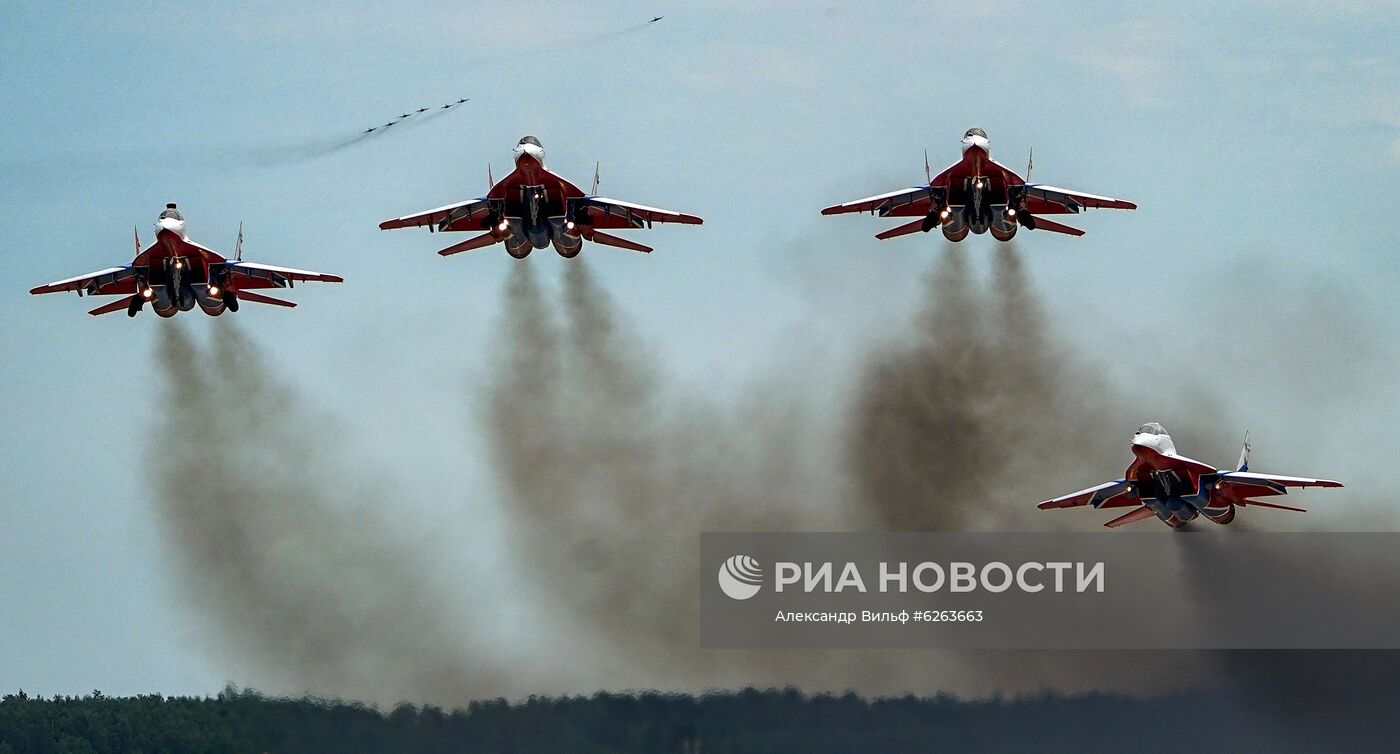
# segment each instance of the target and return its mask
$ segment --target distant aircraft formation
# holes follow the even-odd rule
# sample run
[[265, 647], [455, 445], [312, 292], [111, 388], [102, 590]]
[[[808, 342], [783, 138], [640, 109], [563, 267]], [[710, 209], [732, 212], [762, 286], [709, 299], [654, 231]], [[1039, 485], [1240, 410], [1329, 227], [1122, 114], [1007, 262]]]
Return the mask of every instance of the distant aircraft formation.
[[1162, 425], [1154, 422], [1141, 426], [1131, 439], [1134, 458], [1123, 478], [1037, 504], [1040, 509], [1066, 508], [1088, 505], [1097, 509], [1130, 508], [1127, 512], [1105, 523], [1106, 527], [1115, 528], [1154, 516], [1172, 528], [1179, 528], [1201, 515], [1218, 524], [1229, 524], [1235, 517], [1237, 508], [1251, 506], [1303, 512], [1302, 508], [1263, 502], [1251, 498], [1284, 495], [1290, 487], [1343, 487], [1341, 483], [1331, 480], [1263, 474], [1250, 471], [1248, 464], [1250, 445], [1246, 436], [1235, 470], [1226, 471], [1178, 454], [1170, 437]]
[[514, 147], [515, 170], [496, 183], [488, 175], [489, 189], [485, 196], [381, 222], [380, 230], [427, 226], [430, 232], [485, 231], [478, 235], [437, 252], [446, 256], [503, 243], [509, 256], [522, 260], [532, 251], [552, 245], [561, 257], [572, 258], [580, 253], [584, 240], [639, 252], [651, 252], [652, 248], [602, 231], [614, 229], [650, 228], [654, 223], [702, 224], [701, 217], [597, 196], [599, 175], [596, 167], [591, 191], [587, 194], [567, 180], [551, 172], [544, 164], [545, 152], [537, 137], [526, 135]]
[[931, 174], [926, 153], [924, 163], [926, 184], [827, 207], [820, 212], [824, 215], [869, 212], [885, 217], [912, 217], [917, 219], [878, 234], [880, 240], [940, 228], [947, 241], [962, 241], [970, 233], [981, 234], [989, 232], [999, 241], [1009, 241], [1015, 236], [1019, 227], [1082, 236], [1084, 231], [1046, 219], [1044, 215], [1077, 214], [1084, 208], [1137, 209], [1133, 202], [1028, 182], [1032, 164], [1028, 161], [1026, 180], [990, 157], [988, 136], [982, 128], [971, 128], [963, 136], [961, 158], [935, 176]]
[[148, 302], [159, 316], [168, 318], [198, 306], [209, 316], [218, 316], [226, 310], [237, 312], [240, 300], [293, 308], [297, 304], [254, 292], [259, 289], [292, 287], [296, 281], [343, 282], [339, 276], [305, 270], [242, 261], [242, 226], [235, 244], [233, 261], [189, 239], [184, 218], [173, 202], [159, 214], [155, 227], [155, 242], [142, 250], [139, 234], [135, 235], [135, 259], [130, 263], [35, 287], [29, 293], [77, 292], [79, 296], [118, 295], [122, 298], [91, 310], [89, 314], [97, 316], [125, 309], [129, 317], [135, 317]]
[[[402, 114], [396, 119], [379, 126], [371, 127], [361, 132], [361, 136], [369, 135], [381, 130], [386, 129], [408, 118], [433, 110], [433, 108], [423, 107], [412, 112]], [[469, 101], [469, 98], [460, 98], [456, 101], [447, 103], [436, 109], [438, 112], [445, 111], [461, 105]]]

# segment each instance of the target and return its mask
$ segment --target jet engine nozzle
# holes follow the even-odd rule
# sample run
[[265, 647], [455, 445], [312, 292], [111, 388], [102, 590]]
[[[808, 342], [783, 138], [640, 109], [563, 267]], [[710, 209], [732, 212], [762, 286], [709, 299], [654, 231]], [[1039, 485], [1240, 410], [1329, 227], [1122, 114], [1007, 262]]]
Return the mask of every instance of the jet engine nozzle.
[[1004, 242], [1010, 241], [1016, 234], [1019, 226], [1016, 220], [1018, 213], [1014, 207], [1008, 206], [1001, 211], [994, 214], [990, 226], [990, 231], [993, 237], [999, 241]]

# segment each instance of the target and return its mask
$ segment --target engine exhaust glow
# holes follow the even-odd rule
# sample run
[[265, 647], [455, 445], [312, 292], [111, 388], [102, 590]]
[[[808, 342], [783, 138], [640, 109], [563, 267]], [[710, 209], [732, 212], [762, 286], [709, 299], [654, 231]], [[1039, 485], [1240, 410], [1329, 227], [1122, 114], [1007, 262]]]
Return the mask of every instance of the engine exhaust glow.
[[145, 287], [141, 292], [142, 297], [149, 300], [153, 297], [153, 289], [149, 287]]
[[210, 285], [208, 289], [209, 296], [218, 296], [220, 291], [219, 287], [216, 285]]

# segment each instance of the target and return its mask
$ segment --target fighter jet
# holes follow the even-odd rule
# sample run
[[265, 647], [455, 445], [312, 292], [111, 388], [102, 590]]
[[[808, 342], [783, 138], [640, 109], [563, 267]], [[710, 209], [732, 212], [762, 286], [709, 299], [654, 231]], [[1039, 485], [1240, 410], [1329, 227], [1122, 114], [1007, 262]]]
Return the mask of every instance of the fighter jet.
[[136, 258], [131, 263], [32, 288], [31, 294], [73, 291], [80, 295], [123, 295], [120, 299], [91, 310], [90, 314], [96, 316], [125, 309], [132, 318], [148, 303], [160, 317], [170, 317], [198, 306], [208, 315], [217, 316], [225, 310], [238, 311], [240, 300], [294, 308], [294, 303], [256, 293], [255, 289], [292, 287], [296, 281], [343, 282], [340, 276], [304, 270], [247, 262], [241, 260], [242, 230], [240, 225], [233, 261], [189, 239], [185, 220], [173, 202], [160, 213], [155, 225], [156, 240], [148, 249], [142, 250], [139, 235], [135, 237]]
[[981, 128], [967, 130], [962, 142], [962, 158], [935, 176], [931, 174], [925, 154], [926, 184], [824, 208], [821, 213], [827, 215], [867, 211], [882, 217], [915, 217], [913, 221], [878, 234], [880, 240], [939, 228], [949, 241], [962, 241], [970, 232], [980, 234], [989, 232], [999, 241], [1011, 241], [1019, 227], [1082, 236], [1084, 231], [1046, 219], [1044, 215], [1077, 214], [1084, 208], [1137, 209], [1133, 202], [1028, 182], [1033, 162], [1028, 161], [1026, 180], [990, 158], [988, 137]]
[[596, 167], [592, 190], [589, 194], [550, 171], [544, 164], [545, 152], [536, 136], [524, 136], [514, 149], [515, 169], [499, 182], [492, 181], [486, 196], [380, 222], [381, 230], [427, 226], [430, 231], [486, 231], [472, 238], [437, 252], [445, 256], [502, 243], [513, 258], [523, 259], [534, 249], [543, 249], [551, 244], [565, 259], [577, 256], [584, 240], [641, 252], [651, 252], [652, 248], [602, 232], [606, 229], [650, 228], [653, 223], [702, 224], [701, 217], [597, 196], [598, 174]]
[[1135, 458], [1123, 478], [1037, 504], [1040, 509], [1062, 508], [1089, 505], [1095, 508], [1132, 508], [1128, 512], [1107, 522], [1105, 526], [1113, 528], [1154, 516], [1173, 528], [1179, 528], [1200, 515], [1218, 524], [1228, 524], [1234, 519], [1237, 507], [1255, 506], [1301, 512], [1305, 509], [1258, 501], [1250, 498], [1286, 494], [1287, 487], [1342, 487], [1341, 483], [1329, 480], [1262, 474], [1249, 471], [1248, 462], [1250, 447], [1247, 435], [1235, 471], [1222, 471], [1212, 466], [1177, 454], [1174, 444], [1162, 425], [1154, 422], [1141, 426], [1131, 440]]
[[425, 107], [417, 110], [416, 113], [421, 113], [426, 112], [429, 108]]
[[662, 20], [663, 16], [657, 16], [652, 19], [647, 23], [649, 24], [654, 23], [659, 21]]

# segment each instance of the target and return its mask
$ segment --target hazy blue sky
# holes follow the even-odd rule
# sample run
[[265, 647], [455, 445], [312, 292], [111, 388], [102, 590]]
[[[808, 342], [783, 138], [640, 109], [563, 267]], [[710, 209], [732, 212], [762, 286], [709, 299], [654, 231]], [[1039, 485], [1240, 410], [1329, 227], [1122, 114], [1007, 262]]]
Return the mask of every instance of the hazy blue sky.
[[[489, 537], [491, 493], [464, 405], [492, 345], [509, 258], [499, 249], [441, 260], [437, 235], [377, 231], [378, 220], [478, 195], [490, 161], [501, 176], [520, 135], [538, 135], [554, 169], [583, 185], [601, 160], [603, 194], [703, 215], [704, 227], [660, 227], [640, 239], [658, 249], [649, 256], [590, 246], [584, 253], [679, 385], [723, 395], [797, 361], [814, 364], [812, 394], [839, 393], [844, 363], [908, 319], [942, 241], [928, 235], [877, 243], [870, 237], [890, 224], [865, 217], [818, 218], [819, 207], [920, 182], [925, 148], [935, 169], [951, 161], [966, 127], [986, 128], [996, 158], [1020, 167], [1034, 145], [1037, 180], [1138, 201], [1137, 213], [1098, 211], [1071, 220], [1087, 237], [1032, 234], [1018, 241], [1057, 328], [1117, 383], [1145, 393], [1197, 381], [1223, 396], [1272, 469], [1345, 477], [1360, 500], [1389, 476], [1397, 443], [1396, 336], [1400, 329], [1396, 199], [1400, 165], [1400, 11], [1394, 3], [920, 3], [915, 7], [786, 3], [241, 3], [235, 11], [177, 3], [6, 3], [0, 6], [0, 228], [0, 418], [0, 691], [210, 692], [229, 678], [171, 595], [142, 462], [155, 393], [153, 353], [167, 320], [87, 317], [88, 299], [27, 296], [30, 286], [130, 260], [132, 225], [146, 238], [163, 203], [178, 201], [196, 241], [227, 251], [242, 220], [247, 258], [344, 274], [345, 285], [298, 287], [296, 311], [247, 307], [236, 316], [293, 383], [346, 426], [348, 442], [381, 460], [417, 511], [451, 486], [475, 481], [483, 503], [462, 537]], [[276, 166], [256, 165], [255, 154], [352, 134], [410, 109], [461, 97], [472, 98], [460, 111], [319, 160]], [[563, 263], [550, 251], [529, 258], [554, 287]], [[175, 320], [202, 332], [213, 322], [195, 313]], [[994, 241], [977, 236], [966, 247], [989, 251]], [[1117, 443], [1133, 429], [1102, 428]], [[662, 23], [622, 34], [655, 14]]]

